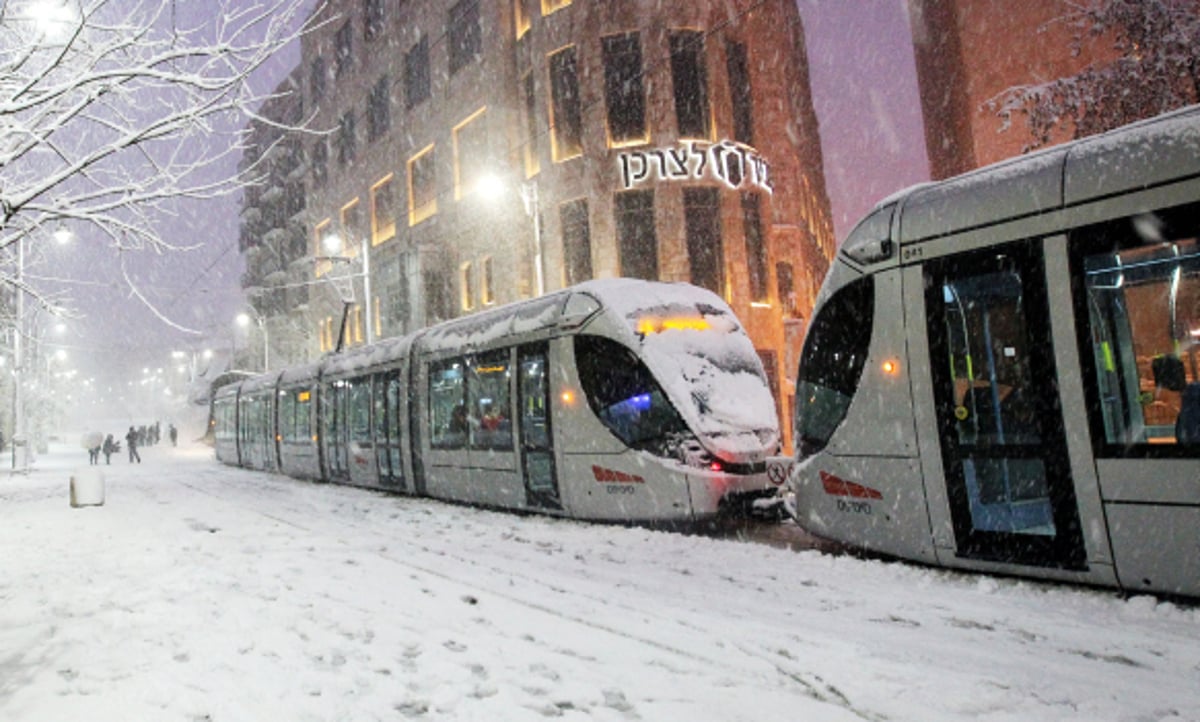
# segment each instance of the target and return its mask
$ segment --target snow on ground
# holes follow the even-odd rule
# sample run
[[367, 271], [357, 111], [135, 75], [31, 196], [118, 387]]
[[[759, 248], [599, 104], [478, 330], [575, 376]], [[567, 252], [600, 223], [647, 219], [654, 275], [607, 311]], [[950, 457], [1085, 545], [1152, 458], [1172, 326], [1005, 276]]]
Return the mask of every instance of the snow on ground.
[[469, 720], [911, 720], [1200, 720], [1200, 609], [1145, 597], [1124, 599], [1110, 592], [954, 573], [699, 536], [517, 516], [220, 467], [204, 446], [145, 448], [141, 466], [115, 456], [106, 473], [106, 504], [76, 509], [68, 505], [68, 475], [87, 458], [81, 449], [52, 449], [31, 474], [0, 477], [0, 720], [16, 721]]

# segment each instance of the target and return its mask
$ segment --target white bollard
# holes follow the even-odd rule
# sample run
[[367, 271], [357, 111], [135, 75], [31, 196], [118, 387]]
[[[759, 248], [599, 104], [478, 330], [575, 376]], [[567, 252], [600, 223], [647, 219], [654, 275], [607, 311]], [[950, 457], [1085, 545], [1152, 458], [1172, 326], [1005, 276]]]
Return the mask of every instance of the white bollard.
[[84, 469], [75, 469], [70, 478], [70, 503], [72, 507], [91, 506], [103, 505], [105, 496], [104, 477], [99, 469], [90, 468]]

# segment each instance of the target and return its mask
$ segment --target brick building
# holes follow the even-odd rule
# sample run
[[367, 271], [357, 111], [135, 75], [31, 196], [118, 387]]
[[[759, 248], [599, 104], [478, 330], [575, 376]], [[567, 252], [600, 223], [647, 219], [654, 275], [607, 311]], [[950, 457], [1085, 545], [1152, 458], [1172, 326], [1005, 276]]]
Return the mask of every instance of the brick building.
[[[1083, 44], [1078, 55], [1072, 55], [1070, 26], [1062, 21], [1071, 4], [1066, 0], [1048, 0], [1044, 2], [1010, 2], [1003, 0], [909, 0], [910, 18], [932, 179], [942, 179], [1019, 154], [1030, 140], [1028, 129], [1017, 116], [1009, 130], [1001, 133], [1002, 121], [986, 103], [1014, 85], [1039, 83], [1074, 75], [1089, 65], [1111, 61], [1115, 56], [1110, 38], [1092, 38]], [[1064, 133], [1055, 139], [1055, 143], [1072, 139]]]
[[[796, 358], [808, 314], [835, 247], [800, 18], [794, 0], [604, 0], [342, 0], [328, 3], [302, 45], [300, 88], [312, 128], [328, 132], [306, 138], [306, 214], [310, 278], [354, 272], [357, 293], [345, 337], [351, 344], [413, 331], [431, 323], [593, 278], [619, 276], [690, 282], [710, 288], [730, 302], [760, 351], [787, 419]], [[331, 287], [315, 286], [306, 312], [314, 328], [313, 356], [336, 347], [342, 306]]]

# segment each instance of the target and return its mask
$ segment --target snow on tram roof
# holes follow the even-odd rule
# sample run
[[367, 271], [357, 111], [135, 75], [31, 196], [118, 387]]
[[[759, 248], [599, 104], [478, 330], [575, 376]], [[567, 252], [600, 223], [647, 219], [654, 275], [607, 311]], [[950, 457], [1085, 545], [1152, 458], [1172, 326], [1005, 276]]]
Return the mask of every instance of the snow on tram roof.
[[[894, 204], [900, 209], [899, 242], [904, 245], [1011, 220], [1029, 217], [1140, 188], [1149, 188], [1200, 175], [1200, 105], [1195, 105], [1103, 133], [1000, 162], [943, 181], [916, 185], [886, 198], [859, 224], [865, 227], [876, 212]], [[853, 247], [860, 239], [855, 227], [842, 247]]]

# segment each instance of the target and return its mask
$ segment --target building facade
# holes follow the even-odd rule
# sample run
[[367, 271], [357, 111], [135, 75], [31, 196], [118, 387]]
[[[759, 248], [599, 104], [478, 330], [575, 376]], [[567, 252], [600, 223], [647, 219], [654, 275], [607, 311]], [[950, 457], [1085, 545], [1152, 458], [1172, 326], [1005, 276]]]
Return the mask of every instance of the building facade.
[[[327, 3], [303, 41], [299, 83], [312, 132], [305, 141], [309, 277], [330, 282], [313, 288], [308, 312], [314, 327], [313, 355], [379, 337], [403, 334], [441, 320], [596, 278], [619, 276], [694, 283], [714, 290], [732, 305], [761, 354], [785, 419], [790, 417], [791, 385], [806, 320], [835, 247], [800, 17], [794, 0], [412, 0], [344, 0]], [[340, 319], [348, 284], [354, 287], [344, 335]]]
[[308, 360], [312, 323], [307, 313], [312, 265], [307, 259], [309, 254], [306, 203], [305, 133], [291, 129], [302, 123], [304, 108], [296, 71], [291, 76], [281, 83], [259, 109], [260, 118], [251, 121], [246, 131], [246, 146], [238, 169], [248, 181], [243, 191], [239, 233], [239, 249], [246, 263], [241, 285], [246, 292], [249, 311], [263, 325], [248, 334], [263, 334], [262, 339], [249, 340], [234, 364], [237, 368], [258, 369], [269, 357], [274, 367]]

